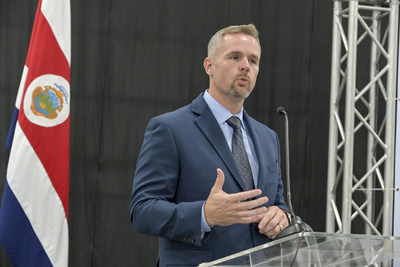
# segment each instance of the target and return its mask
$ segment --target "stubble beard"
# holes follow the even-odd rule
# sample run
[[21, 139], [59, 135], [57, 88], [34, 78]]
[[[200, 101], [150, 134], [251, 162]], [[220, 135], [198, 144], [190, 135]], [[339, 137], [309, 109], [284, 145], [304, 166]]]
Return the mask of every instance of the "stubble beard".
[[228, 92], [229, 95], [233, 97], [237, 97], [239, 98], [246, 99], [251, 93], [254, 87], [253, 88], [250, 84], [247, 88], [241, 88], [233, 83], [232, 83]]

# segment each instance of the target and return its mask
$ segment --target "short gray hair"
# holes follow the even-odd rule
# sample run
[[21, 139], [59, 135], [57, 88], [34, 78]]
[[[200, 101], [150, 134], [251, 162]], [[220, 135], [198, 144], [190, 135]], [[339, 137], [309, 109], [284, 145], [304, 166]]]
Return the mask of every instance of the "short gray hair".
[[215, 33], [210, 40], [208, 44], [208, 57], [213, 57], [215, 53], [215, 51], [223, 37], [227, 34], [234, 33], [243, 33], [251, 36], [255, 38], [260, 47], [261, 47], [259, 39], [259, 33], [255, 26], [253, 24], [249, 24], [247, 25], [239, 25], [229, 26], [222, 29]]

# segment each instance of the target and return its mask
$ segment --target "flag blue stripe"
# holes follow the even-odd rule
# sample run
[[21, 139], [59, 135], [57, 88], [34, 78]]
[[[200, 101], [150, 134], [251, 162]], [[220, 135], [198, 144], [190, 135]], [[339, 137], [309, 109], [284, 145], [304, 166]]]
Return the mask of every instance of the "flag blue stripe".
[[12, 262], [15, 266], [52, 266], [50, 261], [31, 225], [23, 210], [11, 189], [6, 181], [3, 195], [2, 204], [0, 211], [0, 242]]
[[8, 134], [6, 141], [6, 147], [10, 150], [12, 145], [14, 134], [15, 129], [18, 118], [19, 110], [16, 106], [13, 113], [13, 115], [12, 120], [10, 126]]

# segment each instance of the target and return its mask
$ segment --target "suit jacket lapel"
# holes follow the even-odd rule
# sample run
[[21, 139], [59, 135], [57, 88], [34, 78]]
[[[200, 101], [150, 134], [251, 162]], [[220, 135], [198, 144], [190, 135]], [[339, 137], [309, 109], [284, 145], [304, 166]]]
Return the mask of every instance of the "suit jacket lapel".
[[236, 181], [239, 185], [242, 190], [245, 190], [245, 187], [231, 152], [222, 131], [219, 126], [214, 116], [206, 103], [203, 98], [203, 94], [202, 94], [194, 100], [192, 104], [192, 111], [200, 116], [195, 120], [195, 122], [208, 139]]
[[265, 149], [267, 149], [263, 144], [261, 138], [262, 134], [259, 130], [259, 129], [245, 111], [243, 111], [243, 117], [248, 128], [249, 134], [250, 132], [250, 137], [253, 143], [259, 167], [259, 171], [257, 179], [257, 188], [264, 188], [264, 187], [266, 180], [266, 179], [262, 177], [266, 177], [266, 171], [267, 173], [266, 167], [263, 163], [267, 162], [267, 161], [265, 157]]

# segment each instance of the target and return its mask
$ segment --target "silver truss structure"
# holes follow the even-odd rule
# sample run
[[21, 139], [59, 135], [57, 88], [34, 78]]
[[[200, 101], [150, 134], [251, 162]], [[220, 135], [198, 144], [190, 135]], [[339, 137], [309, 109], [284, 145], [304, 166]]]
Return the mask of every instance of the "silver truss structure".
[[368, 1], [354, 0], [341, 1], [334, 0], [331, 76], [331, 99], [330, 103], [328, 169], [326, 227], [326, 232], [359, 233], [382, 235], [393, 235], [393, 206], [396, 98], [399, 0], [372, 0]]

